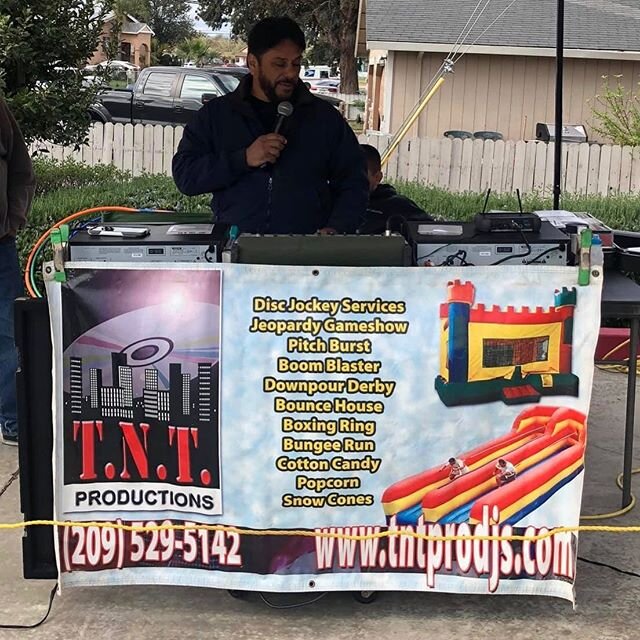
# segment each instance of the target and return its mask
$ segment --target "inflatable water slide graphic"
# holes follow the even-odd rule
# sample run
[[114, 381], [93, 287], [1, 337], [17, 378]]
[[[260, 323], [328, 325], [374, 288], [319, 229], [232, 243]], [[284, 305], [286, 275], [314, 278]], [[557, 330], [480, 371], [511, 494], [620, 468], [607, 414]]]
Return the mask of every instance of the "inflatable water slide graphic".
[[[498, 506], [500, 513], [500, 523], [513, 525], [538, 508], [563, 486], [579, 475], [583, 468], [586, 439], [586, 415], [572, 409], [537, 405], [520, 413], [515, 420], [510, 433], [485, 443], [472, 450], [458, 455], [466, 464], [469, 472], [450, 481], [448, 465], [438, 466], [395, 483], [385, 490], [381, 499], [387, 520], [395, 515], [397, 524], [416, 525], [421, 515], [426, 523], [477, 523], [481, 521], [484, 507]], [[501, 457], [515, 466], [516, 479], [499, 487], [494, 474], [497, 462]]]

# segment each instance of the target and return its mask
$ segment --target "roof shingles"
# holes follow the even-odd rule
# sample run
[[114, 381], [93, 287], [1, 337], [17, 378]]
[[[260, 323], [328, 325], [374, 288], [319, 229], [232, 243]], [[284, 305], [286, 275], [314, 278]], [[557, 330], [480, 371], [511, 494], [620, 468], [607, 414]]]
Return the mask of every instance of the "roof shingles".
[[[479, 0], [367, 0], [367, 41], [372, 42], [389, 42], [447, 44], [455, 43], [477, 5]], [[622, 51], [640, 51], [640, 0], [565, 0], [565, 48]], [[549, 48], [555, 47], [555, 32], [557, 0], [517, 0], [478, 41], [476, 45]], [[471, 44], [509, 4], [512, 0], [492, 0], [465, 41]]]

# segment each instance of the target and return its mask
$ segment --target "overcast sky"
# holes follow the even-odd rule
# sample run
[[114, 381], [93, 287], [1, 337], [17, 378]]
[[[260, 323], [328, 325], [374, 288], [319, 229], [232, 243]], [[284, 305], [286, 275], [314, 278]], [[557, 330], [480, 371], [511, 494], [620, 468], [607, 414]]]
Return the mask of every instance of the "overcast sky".
[[213, 31], [207, 24], [202, 21], [197, 19], [196, 15], [197, 11], [197, 3], [193, 2], [191, 5], [191, 14], [196, 30], [203, 33], [207, 35], [222, 35], [229, 36], [231, 31], [230, 25], [224, 25], [222, 29], [217, 31]]

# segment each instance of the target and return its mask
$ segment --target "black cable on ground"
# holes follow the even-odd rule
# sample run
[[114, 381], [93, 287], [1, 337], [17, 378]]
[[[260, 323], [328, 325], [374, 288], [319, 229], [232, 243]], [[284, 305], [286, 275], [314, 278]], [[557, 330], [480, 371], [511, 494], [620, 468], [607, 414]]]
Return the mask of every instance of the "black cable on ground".
[[622, 574], [640, 578], [640, 573], [635, 572], [622, 569], [618, 567], [605, 563], [593, 560], [578, 556], [578, 560], [586, 563], [601, 567], [607, 568], [614, 571]]
[[19, 469], [16, 469], [10, 476], [6, 483], [1, 487], [0, 488], [0, 497], [7, 491], [14, 481], [18, 478], [19, 474]]
[[[33, 629], [43, 624], [49, 616], [57, 588], [56, 584], [52, 589], [49, 598], [49, 603], [48, 608], [43, 618], [36, 623], [29, 625], [0, 624], [0, 629]], [[0, 487], [0, 495], [1, 497], [17, 478], [19, 474], [19, 470], [15, 470], [11, 475], [9, 479], [1, 489]]]
[[267, 598], [263, 593], [259, 593], [260, 599], [270, 608], [279, 610], [300, 608], [306, 606], [316, 603], [327, 595], [326, 591], [325, 593], [320, 594], [314, 598], [297, 603], [278, 604], [274, 603]]
[[47, 619], [51, 611], [52, 605], [56, 594], [57, 588], [56, 584], [52, 589], [49, 596], [49, 601], [48, 608], [45, 614], [42, 619], [35, 623], [30, 625], [2, 624], [0, 624], [0, 629], [33, 629], [38, 627], [44, 623]]

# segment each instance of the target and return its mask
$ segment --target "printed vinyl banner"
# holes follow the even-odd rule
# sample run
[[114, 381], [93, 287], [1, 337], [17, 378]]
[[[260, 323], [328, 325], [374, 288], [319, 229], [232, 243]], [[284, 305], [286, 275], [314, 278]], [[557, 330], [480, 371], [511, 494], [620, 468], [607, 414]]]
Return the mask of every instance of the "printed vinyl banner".
[[[594, 353], [599, 324], [601, 277], [584, 287], [577, 286], [577, 269], [547, 266], [439, 268], [325, 268], [231, 265], [143, 266], [69, 263], [66, 283], [48, 283], [54, 341], [55, 515], [59, 521], [103, 521], [116, 527], [60, 527], [56, 537], [61, 585], [172, 584], [261, 591], [406, 590], [553, 595], [573, 600], [578, 536], [566, 531], [536, 540], [471, 540], [471, 536], [534, 536], [579, 523]], [[144, 531], [140, 527], [176, 525], [174, 529]]]

